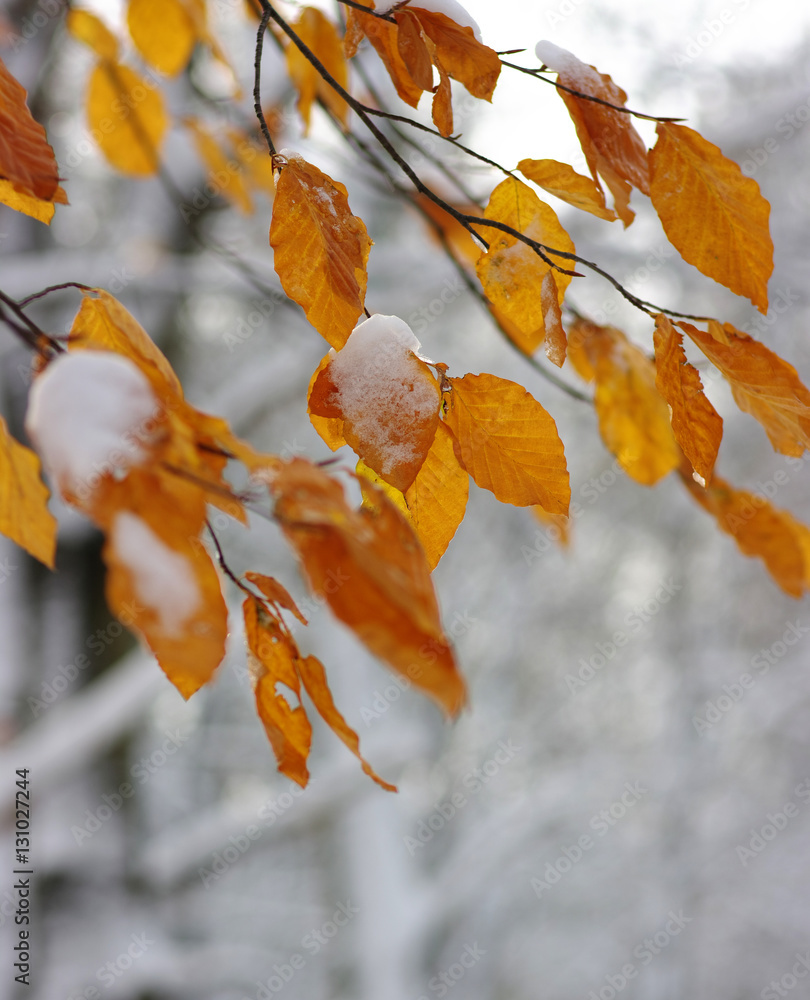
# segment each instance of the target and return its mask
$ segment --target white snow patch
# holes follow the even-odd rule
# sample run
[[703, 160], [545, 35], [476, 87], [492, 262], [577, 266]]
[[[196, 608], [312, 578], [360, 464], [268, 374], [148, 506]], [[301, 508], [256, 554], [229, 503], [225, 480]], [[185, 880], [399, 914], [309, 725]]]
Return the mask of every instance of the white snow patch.
[[286, 162], [295, 161], [303, 161], [304, 158], [297, 152], [290, 148], [285, 148], [278, 151], [278, 156], [283, 158]]
[[157, 614], [161, 627], [170, 638], [177, 638], [183, 634], [183, 625], [202, 604], [202, 598], [192, 565], [186, 557], [169, 548], [142, 519], [131, 513], [124, 511], [117, 514], [113, 522], [110, 538], [118, 560], [132, 575], [136, 600]]
[[63, 490], [68, 490], [81, 499], [86, 499], [96, 487], [101, 477], [108, 474], [120, 475], [145, 458], [143, 446], [151, 423], [159, 411], [159, 405], [148, 380], [131, 361], [111, 352], [81, 351], [62, 355], [52, 362], [32, 386], [26, 419], [26, 430], [36, 445], [44, 465]]
[[[413, 0], [407, 7], [414, 8], [420, 8], [431, 12], [443, 14], [462, 27], [471, 27], [478, 42], [482, 41], [480, 27], [463, 6], [455, 0]], [[389, 13], [397, 4], [389, 4], [380, 9], [380, 13]]]
[[542, 40], [535, 46], [535, 52], [538, 59], [551, 69], [566, 76], [566, 84], [574, 89], [584, 93], [592, 93], [600, 89], [603, 85], [600, 75], [590, 66], [580, 60], [572, 53], [549, 41]]
[[435, 385], [425, 377], [424, 371], [414, 356], [419, 356], [421, 345], [409, 326], [400, 317], [376, 314], [357, 325], [339, 353], [333, 353], [329, 373], [338, 391], [338, 404], [359, 437], [373, 446], [383, 455], [383, 474], [389, 474], [397, 465], [413, 460], [417, 455], [417, 446], [397, 432], [397, 427], [428, 421], [437, 410], [438, 400]]

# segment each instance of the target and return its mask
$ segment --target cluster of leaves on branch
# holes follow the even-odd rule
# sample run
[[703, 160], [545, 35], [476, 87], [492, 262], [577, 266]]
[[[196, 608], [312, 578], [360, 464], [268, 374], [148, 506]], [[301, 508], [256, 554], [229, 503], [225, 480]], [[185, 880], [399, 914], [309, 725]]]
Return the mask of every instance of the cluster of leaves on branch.
[[[611, 78], [549, 42], [537, 43], [538, 67], [516, 65], [483, 43], [476, 24], [455, 0], [406, 0], [376, 9], [373, 0], [343, 1], [337, 21], [308, 6], [291, 22], [268, 0], [247, 5], [244, 16], [258, 19], [253, 106], [262, 131], [233, 125], [245, 102], [237, 91], [219, 123], [169, 110], [158, 77], [183, 73], [197, 48], [227, 67], [227, 60], [207, 23], [204, 0], [129, 0], [125, 40], [84, 9], [69, 11], [67, 29], [98, 58], [86, 84], [88, 124], [111, 168], [134, 177], [157, 176], [173, 199], [178, 194], [161, 153], [170, 126], [186, 129], [221, 196], [246, 213], [260, 190], [273, 196], [269, 229], [272, 263], [285, 292], [331, 348], [309, 382], [308, 409], [314, 426], [330, 450], [349, 444], [360, 460], [355, 472], [327, 471], [331, 464], [258, 453], [222, 420], [190, 407], [168, 362], [132, 315], [105, 290], [74, 283], [83, 299], [66, 342], [43, 331], [31, 316], [35, 301], [52, 288], [21, 302], [0, 291], [0, 320], [33, 350], [35, 375], [26, 424], [35, 452], [12, 438], [0, 417], [0, 530], [48, 566], [53, 566], [57, 530], [40, 475], [40, 458], [62, 496], [103, 530], [109, 606], [119, 614], [130, 601], [144, 608], [132, 625], [185, 698], [210, 680], [224, 656], [227, 622], [220, 572], [244, 592], [245, 631], [257, 708], [283, 774], [305, 785], [311, 733], [302, 690], [375, 780], [390, 789], [360, 756], [358, 738], [334, 705], [321, 662], [300, 652], [290, 624], [306, 622], [282, 583], [257, 571], [235, 576], [206, 517], [209, 504], [247, 525], [249, 510], [273, 518], [296, 553], [309, 586], [370, 650], [454, 716], [466, 702], [465, 685], [442, 627], [430, 576], [464, 518], [470, 479], [505, 503], [534, 509], [541, 517], [566, 518], [571, 494], [564, 446], [551, 413], [522, 386], [493, 374], [450, 374], [445, 363], [430, 360], [404, 320], [366, 310], [367, 266], [373, 244], [363, 220], [352, 213], [348, 188], [290, 149], [278, 150], [260, 99], [262, 50], [267, 37], [282, 49], [305, 129], [316, 106], [363, 162], [384, 179], [392, 195], [420, 213], [499, 332], [539, 374], [595, 407], [601, 438], [631, 479], [650, 487], [673, 471], [746, 555], [759, 556], [783, 590], [798, 598], [810, 585], [810, 531], [790, 514], [714, 475], [723, 426], [684, 350], [684, 334], [728, 382], [738, 406], [760, 422], [776, 451], [799, 457], [810, 444], [810, 395], [792, 366], [731, 324], [654, 305], [631, 294], [599, 264], [583, 259], [539, 189], [606, 222], [633, 223], [632, 192], [649, 197], [672, 244], [686, 261], [765, 312], [772, 257], [767, 205], [756, 184], [700, 134], [672, 119], [657, 119], [657, 141], [650, 151], [635, 128], [625, 93]], [[504, 71], [524, 73], [527, 85], [552, 84], [569, 112], [591, 176], [551, 159], [526, 157], [511, 170], [466, 147], [453, 132], [453, 80], [479, 100], [492, 101]], [[46, 224], [66, 198], [45, 132], [28, 111], [23, 90], [0, 62], [0, 201]], [[408, 162], [409, 150], [443, 165], [418, 143], [428, 132], [503, 174], [484, 205], [477, 205], [458, 177], [451, 197], [428, 185]], [[586, 270], [607, 283], [649, 317], [649, 347], [645, 352], [618, 329], [593, 323], [568, 301]], [[369, 47], [380, 57], [399, 99], [414, 109], [427, 91], [435, 127], [386, 106], [356, 56]], [[564, 383], [548, 365], [573, 371], [594, 394]], [[359, 482], [364, 501], [357, 510], [346, 499], [347, 476]], [[240, 464], [250, 477], [250, 488], [238, 491], [228, 476]]]

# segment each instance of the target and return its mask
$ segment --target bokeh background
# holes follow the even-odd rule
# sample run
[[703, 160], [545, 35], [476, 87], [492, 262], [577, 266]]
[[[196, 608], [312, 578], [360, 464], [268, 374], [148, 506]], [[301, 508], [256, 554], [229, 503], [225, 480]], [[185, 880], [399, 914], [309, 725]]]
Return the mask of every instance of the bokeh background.
[[[404, 210], [319, 117], [303, 139], [281, 60], [267, 46], [263, 95], [284, 141], [345, 183], [373, 238], [368, 307], [412, 321], [428, 355], [447, 361], [454, 373], [489, 371], [522, 382], [553, 413], [566, 444], [574, 499], [582, 508], [566, 548], [527, 511], [507, 508], [473, 487], [468, 515], [434, 577], [470, 688], [471, 706], [453, 726], [413, 691], [404, 691], [306, 591], [290, 553], [271, 524], [215, 522], [231, 565], [278, 575], [310, 614], [303, 647], [325, 661], [336, 697], [375, 768], [400, 786], [396, 797], [380, 791], [330, 733], [316, 730], [310, 787], [302, 793], [279, 775], [252, 705], [235, 592], [230, 650], [215, 682], [185, 704], [147, 653], [111, 618], [104, 602], [99, 534], [54, 500], [61, 527], [57, 573], [49, 574], [0, 537], [0, 796], [5, 824], [0, 835], [0, 997], [13, 997], [10, 816], [15, 766], [30, 767], [34, 792], [34, 974], [28, 1000], [407, 1000], [447, 996], [469, 1000], [744, 999], [810, 995], [799, 955], [810, 961], [810, 612], [777, 589], [759, 561], [746, 560], [672, 477], [650, 491], [627, 480], [600, 443], [593, 411], [541, 379], [501, 340], [415, 214]], [[326, 346], [279, 291], [267, 242], [269, 199], [243, 217], [214, 199], [188, 226], [159, 181], [133, 182], [112, 174], [88, 137], [81, 104], [91, 58], [65, 33], [60, 3], [0, 3], [0, 55], [23, 83], [55, 149], [71, 202], [47, 229], [0, 206], [0, 287], [17, 299], [67, 279], [107, 288], [127, 305], [170, 357], [194, 406], [226, 416], [238, 432], [270, 451], [328, 457], [306, 416], [306, 385]], [[808, 285], [810, 198], [810, 9], [798, 0], [643, 3], [632, 0], [467, 0], [488, 44], [503, 51], [550, 39], [615, 77], [637, 110], [684, 117], [756, 179], [771, 204], [776, 263], [767, 318], [676, 259], [646, 199], [633, 195], [638, 221], [626, 232], [553, 203], [583, 256], [599, 260], [643, 298], [730, 321], [759, 337], [810, 378]], [[555, 157], [583, 168], [572, 127], [553, 88], [505, 73], [492, 108], [461, 103], [464, 141], [510, 166], [522, 157]], [[726, 421], [719, 474], [810, 521], [810, 471], [773, 453], [759, 425], [737, 410], [723, 384], [711, 379], [707, 390]], [[168, 89], [173, 108], [206, 117], [228, 95], [231, 82], [202, 57]], [[247, 92], [252, 85], [253, 28], [237, 0], [209, 0], [209, 14]], [[21, 434], [31, 359], [10, 334], [0, 332], [0, 409]], [[649, 349], [650, 327], [595, 277], [568, 292], [579, 309], [615, 323]], [[165, 160], [177, 188], [188, 194], [205, 186], [203, 168], [180, 130], [170, 137]], [[77, 295], [49, 295], [35, 315], [51, 333], [69, 329]], [[444, 162], [484, 199], [499, 177], [440, 148]], [[248, 261], [265, 288], [259, 290], [212, 242]], [[122, 13], [113, 0], [93, 6], [115, 25]], [[361, 58], [384, 93], [387, 82], [367, 52]], [[442, 179], [413, 153], [428, 179]]]

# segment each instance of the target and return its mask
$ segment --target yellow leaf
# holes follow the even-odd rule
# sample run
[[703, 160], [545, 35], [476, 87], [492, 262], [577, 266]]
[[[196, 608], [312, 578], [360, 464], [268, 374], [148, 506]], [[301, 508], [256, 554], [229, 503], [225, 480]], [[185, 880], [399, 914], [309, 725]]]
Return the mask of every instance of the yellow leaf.
[[147, 643], [170, 680], [186, 699], [210, 680], [224, 656], [227, 633], [227, 612], [216, 569], [198, 537], [205, 518], [205, 498], [193, 484], [133, 468], [125, 481], [112, 488], [117, 500], [110, 503], [106, 540], [103, 555], [108, 568], [106, 591], [109, 608]]
[[379, 506], [376, 502], [377, 492], [367, 489], [367, 482], [371, 483], [385, 494], [388, 498], [406, 518], [412, 524], [411, 516], [403, 493], [387, 482], [372, 469], [360, 458], [355, 469], [355, 473], [358, 479], [363, 499], [363, 507], [375, 509]]
[[762, 344], [728, 324], [713, 324], [716, 336], [687, 323], [679, 323], [680, 327], [685, 331], [729, 382], [734, 398], [741, 410], [750, 414], [763, 426], [774, 449], [784, 454], [799, 457], [810, 447], [810, 393], [800, 380], [795, 369]]
[[397, 787], [381, 779], [363, 757], [360, 752], [358, 736], [335, 706], [326, 678], [324, 668], [318, 659], [312, 655], [298, 660], [298, 667], [301, 679], [308, 694], [320, 714], [326, 723], [360, 761], [363, 772], [387, 791], [396, 792]]
[[245, 214], [250, 214], [253, 209], [251, 198], [246, 188], [241, 163], [227, 157], [218, 142], [200, 122], [192, 118], [185, 118], [184, 123], [191, 131], [198, 154], [208, 169], [208, 183], [209, 187], [226, 198]]
[[294, 459], [277, 474], [272, 487], [276, 496], [275, 516], [300, 559], [312, 592], [325, 597], [335, 615], [353, 630], [359, 639], [374, 653], [432, 698], [450, 715], [455, 715], [466, 702], [465, 685], [457, 670], [453, 652], [443, 632], [425, 554], [409, 523], [382, 491], [369, 482], [365, 488], [375, 495], [373, 506], [354, 511], [346, 503], [341, 486], [324, 472], [304, 459]]
[[334, 348], [341, 348], [346, 341], [363, 309], [367, 280], [366, 268], [371, 244], [363, 221], [350, 212], [347, 189], [296, 154], [289, 154], [279, 176], [270, 232], [270, 244], [274, 250], [274, 266], [286, 294], [303, 307], [309, 321]]
[[646, 355], [629, 341], [621, 331], [613, 327], [603, 327], [580, 319], [570, 332], [569, 355], [580, 364], [583, 354], [588, 372], [593, 372], [596, 381], [595, 404], [601, 435], [606, 446], [616, 457], [625, 472], [642, 485], [653, 485], [679, 465], [680, 453], [670, 423], [668, 406], [656, 388], [655, 367]]
[[[598, 184], [598, 174], [603, 178], [614, 197], [615, 210], [626, 226], [632, 222], [635, 214], [628, 208], [631, 186], [649, 195], [649, 174], [646, 145], [634, 127], [630, 115], [560, 89], [558, 93], [564, 102], [574, 123], [579, 140], [594, 181]], [[582, 62], [572, 54], [550, 42], [542, 41], [536, 47], [537, 56], [556, 72], [560, 83], [571, 90], [597, 98], [613, 106], [624, 107], [628, 96], [609, 76]]]
[[573, 206], [608, 221], [615, 221], [617, 217], [615, 212], [607, 207], [603, 191], [593, 179], [579, 174], [569, 164], [550, 159], [523, 159], [517, 164], [517, 169], [533, 182], [561, 200]]
[[119, 45], [116, 37], [99, 18], [87, 10], [79, 9], [71, 9], [67, 11], [66, 26], [72, 36], [87, 45], [103, 60], [117, 61]]
[[672, 428], [676, 439], [693, 468], [706, 484], [710, 482], [723, 432], [723, 421], [705, 396], [699, 374], [695, 368], [687, 362], [681, 335], [665, 315], [658, 314], [654, 338], [656, 365], [656, 386], [670, 408]]
[[764, 314], [768, 307], [767, 284], [773, 269], [773, 245], [769, 231], [769, 204], [762, 196], [756, 182], [743, 174], [738, 165], [724, 156], [720, 149], [689, 128], [671, 123], [658, 123], [658, 141], [649, 154], [651, 176], [650, 195], [667, 236], [683, 258], [707, 276], [750, 300]]
[[334, 430], [329, 424], [323, 429], [339, 440], [343, 438], [366, 464], [397, 489], [404, 493], [414, 480], [433, 441], [439, 421], [440, 387], [428, 365], [415, 354], [421, 347], [409, 327], [399, 317], [375, 315], [357, 325], [341, 351], [332, 352], [314, 380], [309, 398], [309, 413], [326, 420], [342, 419], [342, 427]]
[[127, 12], [127, 25], [133, 41], [145, 61], [160, 72], [172, 76], [182, 71], [187, 65], [197, 39], [197, 33], [194, 20], [182, 0], [129, 0]]
[[162, 97], [154, 82], [141, 77], [128, 67], [105, 60], [93, 70], [89, 82], [87, 96], [87, 110], [89, 126], [102, 152], [112, 166], [123, 173], [135, 176], [149, 176], [159, 170], [161, 144], [169, 124]]
[[353, 9], [347, 32], [347, 56], [351, 57], [356, 51], [358, 38], [362, 33], [366, 36], [379, 55], [385, 66], [400, 98], [412, 107], [416, 108], [423, 91], [412, 79], [399, 51], [397, 26], [377, 17]]
[[[543, 341], [545, 333], [545, 315], [540, 290], [544, 277], [551, 270], [560, 304], [572, 277], [552, 269], [534, 250], [513, 236], [480, 226], [490, 241], [490, 249], [480, 256], [476, 269], [487, 298], [499, 313], [513, 325], [520, 338], [517, 344], [528, 354], [532, 354]], [[549, 247], [569, 253], [575, 253], [574, 245], [552, 209], [538, 198], [528, 185], [513, 178], [507, 178], [493, 192], [485, 212], [486, 218], [507, 224], [529, 238]], [[547, 257], [570, 271], [570, 261], [548, 253]]]
[[452, 433], [457, 458], [479, 486], [490, 491], [502, 502], [518, 506], [539, 505], [551, 513], [567, 514], [570, 497], [570, 487], [564, 450], [553, 418], [521, 385], [489, 374], [468, 375], [461, 379], [449, 379], [452, 389], [446, 398], [450, 402], [444, 419]]
[[67, 203], [66, 194], [59, 185], [58, 169], [52, 148], [47, 142], [45, 130], [31, 115], [26, 102], [26, 91], [8, 71], [0, 59], [0, 180], [5, 182], [0, 189], [0, 201], [39, 220], [48, 223], [53, 214], [53, 203]]
[[440, 422], [432, 445], [418, 474], [404, 496], [411, 522], [423, 546], [431, 572], [436, 567], [462, 521], [465, 513], [469, 489], [469, 475], [460, 465], [455, 453], [453, 434]]
[[53, 569], [57, 527], [56, 522], [48, 508], [49, 491], [42, 482], [39, 458], [34, 452], [20, 444], [10, 435], [5, 421], [0, 415], [0, 532], [47, 566]]
[[[243, 602], [243, 607], [250, 673], [256, 700], [257, 711], [276, 757], [279, 771], [303, 787], [307, 785], [309, 778], [307, 763], [311, 742], [311, 726], [305, 710], [300, 701], [300, 683], [297, 669], [299, 658], [296, 645], [282, 629], [280, 620], [272, 617], [255, 598], [250, 596]], [[298, 696], [299, 704], [292, 708], [276, 687], [276, 683], [282, 683]]]
[[761, 558], [777, 584], [790, 595], [798, 599], [810, 585], [810, 564], [807, 560], [807, 528], [798, 522], [787, 512], [775, 508], [761, 495], [737, 490], [715, 475], [709, 488], [704, 488], [694, 481], [688, 469], [681, 469], [681, 479], [696, 501], [715, 517], [721, 529], [733, 537], [741, 551], [748, 556]]
[[[293, 27], [297, 34], [331, 75], [345, 90], [348, 86], [348, 70], [341, 40], [336, 27], [321, 11], [313, 7], [304, 7]], [[286, 61], [289, 75], [298, 93], [298, 109], [304, 122], [304, 134], [308, 133], [312, 103], [319, 97], [345, 125], [349, 107], [330, 85], [326, 83], [319, 72], [300, 51], [295, 44], [290, 43], [286, 49]]]

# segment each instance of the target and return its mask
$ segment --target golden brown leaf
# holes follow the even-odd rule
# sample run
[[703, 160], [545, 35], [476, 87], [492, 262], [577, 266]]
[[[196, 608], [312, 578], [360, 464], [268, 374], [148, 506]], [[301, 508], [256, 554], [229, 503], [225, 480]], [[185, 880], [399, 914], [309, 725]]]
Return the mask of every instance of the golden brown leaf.
[[471, 27], [458, 25], [444, 14], [419, 8], [417, 3], [411, 3], [408, 8], [418, 20], [423, 33], [435, 44], [437, 55], [448, 75], [459, 82], [476, 98], [491, 101], [501, 70], [500, 58], [496, 52], [477, 40]]
[[[321, 11], [313, 7], [304, 7], [293, 27], [296, 33], [331, 75], [345, 90], [348, 86], [348, 69], [341, 40], [336, 27]], [[345, 125], [349, 106], [324, 79], [316, 69], [294, 44], [289, 44], [286, 49], [286, 59], [289, 75], [298, 93], [298, 109], [304, 123], [304, 134], [308, 133], [312, 105], [317, 97], [321, 99]]]
[[[282, 628], [280, 620], [272, 616], [254, 597], [248, 596], [243, 604], [249, 667], [256, 700], [257, 711], [276, 757], [279, 771], [303, 787], [307, 785], [309, 778], [307, 763], [311, 742], [311, 726], [305, 710], [300, 701], [300, 684], [298, 672], [299, 655], [295, 644]], [[292, 708], [286, 699], [276, 688], [276, 683], [282, 683], [298, 696], [299, 704]]]
[[313, 593], [324, 595], [335, 615], [353, 630], [360, 640], [374, 653], [435, 700], [450, 715], [455, 715], [466, 702], [466, 691], [451, 648], [443, 632], [425, 554], [409, 523], [384, 494], [369, 482], [366, 488], [376, 494], [375, 507], [355, 511], [347, 506], [341, 486], [320, 469], [303, 459], [294, 459], [279, 472], [272, 486], [276, 497], [275, 516], [298, 555]]
[[397, 489], [404, 493], [414, 480], [432, 444], [439, 421], [440, 387], [428, 365], [415, 354], [420, 345], [407, 326], [400, 318], [376, 314], [357, 326], [341, 351], [334, 353], [316, 375], [309, 398], [309, 413], [327, 420], [342, 419], [342, 427], [333, 429], [331, 423], [323, 429], [337, 441], [343, 438], [366, 464]]
[[397, 41], [399, 53], [413, 81], [420, 89], [429, 91], [433, 89], [433, 77], [431, 53], [422, 34], [420, 23], [410, 9], [406, 8], [394, 14], [398, 26]]
[[445, 421], [452, 433], [457, 459], [479, 486], [492, 492], [499, 501], [517, 506], [540, 505], [550, 512], [567, 514], [570, 497], [570, 486], [564, 450], [553, 418], [521, 385], [489, 374], [468, 375], [461, 379], [450, 379], [451, 388]]
[[41, 221], [48, 223], [53, 214], [53, 203], [67, 203], [66, 194], [59, 185], [58, 170], [52, 147], [47, 142], [45, 130], [31, 115], [26, 102], [26, 91], [8, 71], [0, 59], [0, 180], [6, 181], [0, 189], [0, 201]]
[[667, 236], [683, 258], [707, 276], [750, 300], [764, 314], [768, 308], [767, 284], [773, 269], [773, 245], [769, 231], [769, 204], [762, 196], [756, 181], [744, 175], [738, 165], [724, 156], [721, 150], [692, 129], [671, 123], [658, 123], [658, 141], [649, 154], [651, 176], [650, 195]]
[[431, 572], [435, 568], [455, 534], [464, 517], [469, 493], [469, 474], [460, 465], [455, 453], [453, 434], [440, 422], [432, 445], [418, 474], [404, 496], [410, 519], [424, 549]]
[[346, 188], [297, 155], [289, 155], [279, 177], [270, 230], [270, 244], [274, 250], [274, 266], [286, 294], [303, 307], [309, 321], [334, 348], [341, 348], [346, 341], [363, 309], [367, 280], [366, 268], [371, 244], [363, 221], [351, 213]]
[[550, 361], [558, 367], [562, 367], [566, 358], [567, 340], [562, 324], [561, 312], [558, 297], [558, 291], [553, 272], [549, 269], [543, 277], [541, 284], [541, 307], [543, 312], [545, 352]]
[[127, 11], [127, 25], [134, 44], [146, 62], [160, 72], [172, 77], [182, 71], [188, 63], [197, 40], [197, 33], [194, 19], [182, 0], [129, 0]]
[[810, 447], [810, 393], [800, 380], [795, 369], [762, 344], [727, 323], [721, 327], [714, 323], [715, 336], [687, 323], [678, 324], [692, 339], [729, 382], [734, 398], [741, 410], [750, 414], [763, 426], [774, 449], [784, 454], [799, 457]]
[[[513, 236], [489, 228], [485, 233], [491, 241], [489, 250], [480, 256], [476, 269], [487, 298], [501, 316], [506, 317], [518, 332], [518, 346], [528, 354], [532, 354], [543, 341], [545, 333], [545, 315], [541, 293], [543, 278], [551, 270], [560, 304], [572, 276], [552, 269], [533, 249]], [[553, 210], [538, 198], [529, 186], [513, 178], [506, 178], [493, 192], [485, 212], [485, 217], [508, 225], [540, 244], [568, 253], [575, 253], [575, 247]], [[570, 262], [548, 253], [547, 257], [570, 271]]]
[[522, 159], [516, 168], [531, 181], [558, 198], [573, 206], [608, 221], [615, 221], [617, 217], [616, 213], [607, 207], [602, 189], [593, 179], [577, 173], [571, 165], [551, 159]]
[[787, 512], [774, 507], [761, 495], [738, 490], [715, 475], [708, 488], [704, 488], [694, 481], [689, 469], [681, 468], [681, 479], [697, 502], [715, 517], [721, 529], [733, 537], [741, 551], [747, 556], [761, 558], [777, 584], [790, 595], [798, 599], [810, 585], [810, 564], [807, 557], [807, 528], [798, 522]]
[[87, 112], [89, 126], [102, 152], [112, 166], [123, 173], [135, 176], [146, 176], [157, 173], [160, 163], [160, 148], [169, 123], [162, 96], [155, 83], [140, 76], [128, 67], [109, 61], [102, 61], [93, 71], [90, 77], [87, 94]]
[[601, 435], [606, 446], [616, 457], [625, 472], [642, 485], [653, 485], [679, 465], [680, 453], [670, 423], [668, 406], [656, 388], [654, 365], [646, 355], [629, 341], [623, 332], [613, 327], [604, 327], [579, 319], [569, 336], [569, 355], [576, 367], [584, 362], [586, 372], [593, 372], [596, 381], [595, 404]]
[[687, 360], [682, 344], [682, 336], [665, 314], [657, 314], [654, 336], [656, 367], [656, 386], [670, 408], [672, 430], [678, 443], [697, 474], [708, 484], [711, 479], [723, 433], [723, 421], [705, 395], [698, 371]]
[[347, 723], [345, 719], [335, 706], [326, 678], [323, 666], [319, 660], [313, 656], [307, 656], [298, 660], [298, 670], [307, 693], [324, 721], [360, 761], [364, 773], [387, 791], [397, 792], [396, 786], [384, 781], [370, 766], [360, 752], [360, 745], [358, 735]]
[[186, 699], [210, 680], [224, 656], [227, 633], [227, 612], [216, 569], [198, 537], [205, 519], [205, 497], [197, 487], [181, 479], [155, 475], [147, 469], [134, 468], [122, 482], [107, 483], [104, 507], [96, 505], [96, 519], [107, 531], [103, 555], [108, 568], [106, 591], [109, 607], [123, 623], [140, 635], [155, 655], [163, 671]]
[[197, 119], [187, 118], [182, 122], [191, 132], [198, 154], [209, 171], [208, 178], [209, 186], [246, 214], [250, 214], [253, 209], [252, 201], [246, 187], [243, 172], [239, 162], [228, 158], [218, 142]]
[[279, 581], [272, 577], [250, 571], [245, 573], [245, 577], [249, 582], [254, 584], [271, 603], [290, 611], [303, 625], [308, 625], [307, 621], [301, 613], [292, 597]]
[[375, 16], [363, 13], [355, 9], [352, 13], [352, 32], [350, 45], [347, 51], [348, 57], [356, 53], [356, 39], [358, 31], [364, 34], [377, 52], [386, 68], [400, 98], [412, 107], [416, 108], [423, 91], [412, 79], [399, 51], [397, 26]]
[[436, 88], [432, 105], [432, 118], [440, 134], [445, 138], [452, 135], [454, 126], [452, 103], [452, 92], [450, 78], [441, 60], [436, 47], [431, 39], [427, 39], [431, 57], [439, 74], [440, 82]]
[[35, 453], [19, 443], [10, 434], [5, 421], [0, 415], [0, 532], [47, 566], [53, 568], [56, 542], [57, 524], [48, 507], [49, 491], [42, 482], [40, 461]]
[[71, 9], [67, 11], [66, 26], [72, 36], [87, 45], [100, 57], [107, 60], [117, 60], [119, 47], [117, 38], [98, 17], [86, 10], [80, 9]]
[[[649, 194], [649, 172], [646, 146], [632, 123], [631, 116], [599, 103], [579, 97], [560, 89], [559, 93], [570, 114], [594, 181], [601, 175], [614, 196], [615, 210], [626, 226], [632, 222], [634, 214], [629, 208], [630, 186], [635, 187], [643, 193]], [[627, 95], [609, 76], [582, 62], [570, 53], [549, 42], [540, 42], [537, 47], [537, 56], [558, 74], [559, 83], [570, 89], [599, 99], [615, 106], [624, 107]]]

